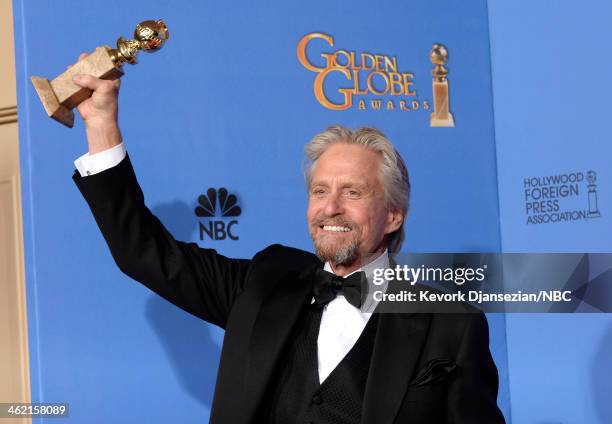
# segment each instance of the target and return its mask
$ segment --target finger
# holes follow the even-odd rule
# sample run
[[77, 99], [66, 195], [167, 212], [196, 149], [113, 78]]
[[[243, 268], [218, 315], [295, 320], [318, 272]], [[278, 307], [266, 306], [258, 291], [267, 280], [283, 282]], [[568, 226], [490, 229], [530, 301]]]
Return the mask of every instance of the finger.
[[112, 81], [104, 80], [95, 77], [91, 75], [85, 74], [78, 74], [73, 77], [74, 83], [82, 87], [90, 89], [95, 91], [98, 90], [101, 92], [109, 92], [113, 90], [114, 86]]

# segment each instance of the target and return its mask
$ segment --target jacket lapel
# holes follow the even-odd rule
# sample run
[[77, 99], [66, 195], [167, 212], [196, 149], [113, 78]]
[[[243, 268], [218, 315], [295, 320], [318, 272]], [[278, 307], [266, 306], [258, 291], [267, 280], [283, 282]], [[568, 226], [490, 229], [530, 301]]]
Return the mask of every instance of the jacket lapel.
[[312, 280], [315, 270], [322, 265], [318, 263], [300, 273], [291, 273], [275, 283], [264, 300], [253, 327], [247, 354], [248, 365], [246, 371], [243, 404], [239, 406], [243, 411], [244, 422], [250, 422], [256, 414], [259, 405], [265, 393], [266, 387], [276, 366], [282, 350], [298, 317], [301, 307], [312, 297]]
[[431, 319], [431, 314], [409, 314], [381, 313], [379, 319], [369, 372], [364, 397], [364, 407], [361, 420], [362, 424], [391, 424], [396, 416], [409, 383], [412, 378], [427, 336]]

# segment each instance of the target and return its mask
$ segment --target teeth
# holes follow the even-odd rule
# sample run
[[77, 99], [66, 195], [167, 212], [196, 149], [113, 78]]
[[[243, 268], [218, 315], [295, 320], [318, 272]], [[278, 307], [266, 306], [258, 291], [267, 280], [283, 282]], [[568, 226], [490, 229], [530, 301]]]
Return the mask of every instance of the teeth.
[[350, 228], [346, 227], [336, 226], [332, 226], [326, 225], [322, 228], [326, 231], [345, 232], [349, 232], [350, 230]]

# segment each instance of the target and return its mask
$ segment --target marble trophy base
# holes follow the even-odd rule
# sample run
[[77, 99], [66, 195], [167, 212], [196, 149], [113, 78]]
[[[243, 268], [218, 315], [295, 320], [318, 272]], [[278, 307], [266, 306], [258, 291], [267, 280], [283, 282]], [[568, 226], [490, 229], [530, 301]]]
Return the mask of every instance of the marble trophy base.
[[43, 77], [31, 77], [32, 82], [48, 116], [70, 128], [74, 126], [74, 113], [72, 109], [91, 96], [91, 90], [80, 87], [72, 81], [73, 76], [80, 74], [89, 74], [102, 79], [113, 80], [120, 78], [123, 74], [121, 66], [116, 65], [111, 58], [110, 47], [97, 47], [94, 53], [79, 61], [66, 71], [51, 81]]

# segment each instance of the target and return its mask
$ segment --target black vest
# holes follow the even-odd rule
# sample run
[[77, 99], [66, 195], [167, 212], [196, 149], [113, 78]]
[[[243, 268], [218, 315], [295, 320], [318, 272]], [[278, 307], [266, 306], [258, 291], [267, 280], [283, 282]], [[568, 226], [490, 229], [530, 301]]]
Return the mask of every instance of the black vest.
[[301, 312], [278, 362], [262, 403], [256, 422], [264, 424], [300, 424], [304, 423], [339, 424], [356, 424], [360, 422], [365, 388], [376, 331], [377, 314], [372, 315], [354, 346], [322, 384], [319, 385], [317, 351], [317, 339], [323, 310], [307, 304]]

